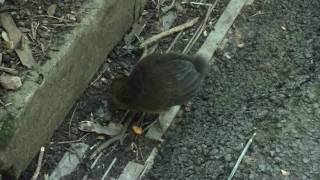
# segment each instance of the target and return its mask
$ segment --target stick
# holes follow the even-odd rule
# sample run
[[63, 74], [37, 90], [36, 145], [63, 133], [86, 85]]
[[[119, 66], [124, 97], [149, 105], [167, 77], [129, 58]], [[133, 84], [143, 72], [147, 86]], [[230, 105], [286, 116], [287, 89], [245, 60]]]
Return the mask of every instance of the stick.
[[41, 169], [42, 163], [43, 158], [45, 149], [44, 147], [41, 147], [38, 160], [37, 167], [35, 171], [33, 176], [32, 176], [31, 180], [36, 180], [39, 174]]
[[17, 75], [18, 73], [18, 71], [14, 69], [1, 66], [0, 67], [0, 71], [2, 71], [13, 75]]
[[115, 157], [109, 166], [107, 170], [101, 179], [102, 180], [104, 180], [113, 166], [117, 160], [117, 158]]
[[181, 2], [181, 4], [186, 4], [197, 5], [210, 6], [213, 4], [208, 3], [194, 2]]
[[169, 47], [166, 51], [166, 53], [169, 53], [171, 51], [175, 44], [182, 34], [182, 31], [180, 32], [179, 33], [175, 38], [173, 42], [171, 43]]
[[102, 151], [113, 143], [121, 139], [124, 136], [121, 134], [119, 135], [118, 135], [114, 137], [113, 137], [107, 141], [98, 146], [98, 148], [94, 151], [90, 157], [90, 160], [94, 159], [96, 155]]
[[249, 140], [244, 148], [237, 161], [231, 173], [228, 178], [228, 180], [231, 180], [233, 177], [235, 173], [243, 158], [252, 142], [254, 137], [257, 134], [255, 133], [254, 133]]
[[68, 132], [68, 136], [70, 139], [71, 133], [71, 128], [72, 122], [74, 118], [75, 113], [78, 107], [78, 103], [77, 103], [74, 109], [69, 122]]
[[191, 39], [183, 51], [183, 53], [188, 53], [200, 36], [204, 30], [206, 26], [208, 20], [211, 14], [219, 1], [220, 0], [216, 0], [214, 4], [213, 4], [209, 7], [205, 18], [202, 25], [198, 28], [195, 34]]
[[199, 17], [197, 17], [185, 23], [170, 29], [166, 31], [160, 33], [154, 36], [153, 36], [145, 41], [140, 45], [140, 48], [144, 48], [149, 45], [161, 39], [162, 38], [166, 37], [172, 34], [176, 33], [192, 26], [199, 21]]

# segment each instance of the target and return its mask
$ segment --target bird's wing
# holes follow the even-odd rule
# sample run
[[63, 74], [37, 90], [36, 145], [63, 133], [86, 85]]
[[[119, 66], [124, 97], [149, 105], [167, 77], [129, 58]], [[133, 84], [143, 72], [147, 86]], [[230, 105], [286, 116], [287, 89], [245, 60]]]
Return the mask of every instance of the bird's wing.
[[[156, 100], [167, 103], [165, 104], [169, 106], [180, 105], [184, 103], [190, 99], [195, 93], [198, 89], [201, 82], [201, 78], [199, 73], [195, 69], [193, 65], [190, 61], [185, 61], [177, 59], [172, 59], [166, 60], [162, 59], [162, 61], [158, 61], [152, 64], [153, 68], [144, 69], [143, 82], [144, 80], [143, 88], [146, 96], [152, 96]], [[151, 92], [154, 94], [147, 94]]]

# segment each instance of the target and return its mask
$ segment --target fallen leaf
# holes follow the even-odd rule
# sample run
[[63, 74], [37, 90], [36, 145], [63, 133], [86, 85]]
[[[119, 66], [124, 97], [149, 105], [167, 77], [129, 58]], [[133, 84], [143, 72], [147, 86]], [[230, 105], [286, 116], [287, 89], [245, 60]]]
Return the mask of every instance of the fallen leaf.
[[17, 27], [12, 17], [7, 13], [1, 13], [0, 15], [0, 19], [2, 26], [6, 31], [8, 33], [9, 41], [12, 41], [13, 43], [13, 48], [17, 48], [18, 47], [21, 40], [22, 34], [18, 28]]
[[47, 10], [47, 14], [50, 16], [54, 16], [57, 6], [57, 4], [53, 4], [49, 6]]
[[103, 126], [98, 123], [99, 122], [87, 121], [81, 121], [79, 124], [79, 130], [86, 132], [94, 132], [98, 134], [103, 134], [113, 136], [120, 134], [123, 128], [123, 125], [119, 124], [112, 123], [112, 122], [107, 125], [109, 126]]
[[11, 41], [10, 40], [7, 33], [4, 31], [2, 31], [1, 35], [4, 41], [5, 40], [7, 42]]
[[0, 83], [3, 88], [9, 90], [15, 90], [21, 87], [22, 85], [22, 83], [20, 77], [17, 76], [3, 75], [1, 76], [0, 77]]
[[281, 28], [282, 30], [286, 30], [286, 27], [285, 26], [281, 26]]
[[36, 64], [32, 54], [31, 48], [30, 48], [28, 39], [24, 38], [23, 39], [25, 40], [21, 41], [21, 48], [19, 48], [15, 49], [16, 52], [22, 64], [27, 67], [30, 68], [34, 66]]
[[4, 42], [3, 43], [5, 48], [8, 49], [14, 49], [14, 45], [13, 41], [10, 41], [10, 40], [7, 33], [4, 31], [2, 31], [1, 35], [4, 40]]

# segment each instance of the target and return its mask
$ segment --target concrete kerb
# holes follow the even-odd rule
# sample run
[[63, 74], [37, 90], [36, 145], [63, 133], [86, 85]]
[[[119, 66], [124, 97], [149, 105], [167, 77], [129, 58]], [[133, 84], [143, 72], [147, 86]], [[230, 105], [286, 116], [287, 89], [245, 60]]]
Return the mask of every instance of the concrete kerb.
[[85, 7], [88, 11], [82, 21], [70, 34], [66, 35], [65, 43], [59, 47], [59, 52], [51, 52], [48, 62], [32, 71], [28, 72], [26, 77], [23, 81], [23, 87], [18, 91], [9, 93], [4, 100], [13, 104], [5, 108], [0, 108], [0, 168], [3, 178], [9, 174], [16, 178], [37, 153], [42, 145], [48, 142], [54, 131], [62, 121], [78, 97], [85, 89], [91, 79], [105, 59], [110, 50], [115, 46], [131, 26], [138, 13], [142, 12], [144, 0], [129, 1], [123, 0], [112, 0], [108, 1], [102, 0], [93, 0]]

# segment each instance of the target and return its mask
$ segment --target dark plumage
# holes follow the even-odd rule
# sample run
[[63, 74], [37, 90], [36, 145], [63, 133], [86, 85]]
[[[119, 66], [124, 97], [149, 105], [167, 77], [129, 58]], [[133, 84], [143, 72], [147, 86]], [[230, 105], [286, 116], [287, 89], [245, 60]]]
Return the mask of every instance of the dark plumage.
[[153, 54], [146, 57], [139, 61], [131, 73], [130, 76], [114, 80], [112, 84], [112, 94], [114, 102], [120, 107], [123, 108], [136, 111], [153, 112], [159, 112], [164, 111], [175, 105], [181, 105], [187, 102], [196, 94], [200, 87], [209, 66], [206, 60], [198, 56], [189, 56], [178, 54], [168, 53], [170, 54]]

